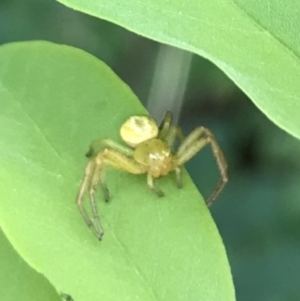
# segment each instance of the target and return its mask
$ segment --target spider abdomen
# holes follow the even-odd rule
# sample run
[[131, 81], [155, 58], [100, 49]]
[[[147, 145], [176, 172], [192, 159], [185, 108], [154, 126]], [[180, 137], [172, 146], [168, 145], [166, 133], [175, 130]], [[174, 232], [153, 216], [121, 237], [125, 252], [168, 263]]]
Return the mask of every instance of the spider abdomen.
[[137, 146], [134, 152], [134, 159], [138, 162], [144, 165], [148, 166], [148, 172], [155, 178], [168, 174], [172, 168], [172, 154], [170, 148], [165, 141], [156, 138], [148, 140], [142, 143]]

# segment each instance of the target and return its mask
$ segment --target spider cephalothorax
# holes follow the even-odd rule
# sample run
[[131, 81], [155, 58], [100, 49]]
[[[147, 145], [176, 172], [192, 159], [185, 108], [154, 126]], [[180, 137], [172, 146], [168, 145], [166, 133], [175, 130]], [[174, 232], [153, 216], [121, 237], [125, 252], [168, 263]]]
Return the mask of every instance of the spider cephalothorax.
[[[217, 197], [228, 181], [227, 172], [227, 164], [223, 154], [214, 136], [211, 131], [203, 127], [199, 127], [193, 130], [185, 139], [179, 126], [172, 125], [172, 116], [170, 112], [167, 112], [159, 128], [155, 121], [151, 118], [147, 116], [132, 116], [123, 123], [120, 129], [120, 135], [122, 139], [128, 146], [125, 146], [109, 139], [98, 140], [92, 143], [86, 156], [90, 158], [85, 169], [85, 174], [77, 198], [77, 203], [80, 211], [85, 221], [91, 228], [100, 241], [104, 233], [100, 222], [95, 199], [95, 192], [98, 185], [102, 187], [105, 200], [109, 201], [109, 192], [104, 181], [105, 174], [105, 167], [110, 166], [123, 171], [134, 174], [147, 174], [147, 185], [159, 196], [164, 196], [163, 192], [159, 188], [154, 185], [153, 179], [166, 175], [174, 171], [176, 175], [177, 186], [182, 188], [181, 171], [181, 167], [206, 145], [210, 144], [215, 158], [220, 171], [221, 177], [211, 195], [206, 201], [209, 206]], [[83, 206], [84, 195], [88, 192], [92, 208], [93, 220], [91, 220]], [[178, 137], [180, 144], [176, 152], [172, 147]], [[100, 148], [100, 152], [95, 150]]]

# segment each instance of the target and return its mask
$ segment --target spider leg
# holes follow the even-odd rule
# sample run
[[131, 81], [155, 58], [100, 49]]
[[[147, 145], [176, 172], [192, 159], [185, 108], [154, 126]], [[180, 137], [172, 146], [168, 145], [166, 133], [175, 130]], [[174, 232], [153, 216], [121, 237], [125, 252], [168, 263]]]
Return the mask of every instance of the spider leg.
[[[159, 128], [160, 132], [159, 133], [158, 138], [165, 140], [170, 148], [173, 148], [176, 138], [178, 138], [181, 144], [184, 140], [184, 136], [182, 131], [180, 127], [172, 125], [172, 113], [169, 111], [167, 111], [163, 120]], [[175, 168], [176, 178], [176, 183], [178, 188], [182, 188], [181, 168], [177, 167]], [[148, 186], [150, 186], [149, 183]]]
[[172, 125], [172, 113], [169, 111], [167, 111], [159, 127], [159, 131], [158, 138], [161, 139], [166, 140], [169, 146], [172, 147], [177, 137], [181, 143], [184, 139], [184, 136], [180, 127]]
[[[103, 191], [105, 201], [108, 202], [109, 198], [109, 191], [106, 186], [104, 182], [104, 161], [99, 160], [104, 150], [96, 156], [94, 155], [96, 150], [97, 149], [102, 146], [108, 147], [115, 150], [116, 153], [129, 157], [133, 155], [133, 150], [117, 143], [112, 140], [108, 139], [102, 139], [93, 142], [90, 147], [89, 152], [88, 150], [87, 157], [95, 156], [88, 162], [85, 169], [85, 174], [77, 197], [76, 202], [78, 206], [80, 212], [87, 225], [90, 227], [99, 240], [101, 240], [104, 232], [101, 225], [97, 207], [95, 197], [96, 189], [99, 182]], [[93, 217], [92, 221], [83, 205], [85, 194], [88, 193]], [[119, 165], [113, 163], [110, 165]]]
[[[85, 175], [82, 182], [78, 195], [77, 200], [77, 204], [80, 211], [86, 223], [92, 230], [99, 240], [101, 240], [104, 233], [103, 229], [101, 225], [97, 207], [96, 204], [96, 200], [95, 196], [97, 185], [100, 184], [103, 190], [105, 200], [108, 201], [109, 192], [104, 182], [105, 170], [105, 166], [111, 166], [129, 173], [138, 174], [146, 173], [148, 167], [142, 165], [137, 162], [131, 157], [125, 155], [117, 150], [109, 148], [105, 148], [95, 157], [89, 161], [86, 167], [85, 171]], [[93, 216], [93, 222], [89, 217], [83, 205], [84, 197], [88, 192]]]
[[180, 127], [176, 126], [171, 126], [168, 133], [167, 134], [164, 139], [167, 143], [169, 147], [173, 148], [176, 138], [180, 139], [179, 140], [181, 144], [182, 143], [184, 139], [184, 136]]
[[[126, 155], [126, 154], [122, 153], [117, 150], [110, 148], [106, 148], [103, 150], [97, 155], [96, 160], [97, 164], [102, 165], [108, 165], [120, 170], [130, 173], [135, 174], [139, 174], [146, 173], [148, 168], [148, 167], [143, 165], [139, 163], [132, 157]], [[99, 179], [103, 182], [103, 177]]]
[[154, 185], [153, 177], [152, 177], [150, 173], [148, 173], [147, 176], [147, 183], [148, 187], [160, 197], [163, 197], [164, 195], [164, 193], [159, 188]]
[[[98, 147], [104, 146], [107, 148], [114, 150], [128, 157], [132, 157], [133, 155], [133, 150], [118, 143], [110, 139], [102, 139], [92, 142], [92, 143], [89, 150], [86, 154], [87, 157], [93, 156], [95, 149], [100, 148]], [[104, 177], [104, 171], [100, 169], [100, 164], [98, 164], [97, 170], [95, 173], [94, 180], [91, 181], [93, 182], [92, 186], [95, 187], [98, 182], [100, 182], [101, 186], [104, 196], [106, 202], [110, 201], [109, 200], [109, 191], [103, 180], [99, 181], [99, 177], [100, 177], [100, 179]]]
[[[109, 165], [117, 169], [122, 170], [129, 173], [136, 174], [142, 174], [147, 172], [148, 168], [148, 167], [141, 164], [136, 161], [132, 158], [126, 156], [126, 155], [122, 154], [115, 150], [110, 149], [106, 148], [103, 152], [100, 153], [103, 154], [103, 159], [100, 155], [96, 157], [98, 158], [99, 157], [99, 165], [103, 163], [101, 163], [102, 160], [104, 164]], [[157, 187], [154, 184], [153, 178], [149, 172], [147, 175], [147, 184], [149, 188], [153, 191], [160, 197], [164, 196], [164, 193]], [[102, 182], [104, 179], [103, 177]]]
[[164, 139], [168, 133], [170, 128], [172, 125], [172, 117], [173, 119], [172, 112], [170, 111], [166, 111], [165, 115], [159, 127], [159, 133], [158, 138]]
[[220, 178], [215, 187], [213, 191], [209, 197], [206, 202], [208, 206], [212, 204], [221, 192], [225, 186], [228, 181], [228, 177], [227, 170], [228, 166], [225, 157], [212, 132], [208, 129], [204, 127], [198, 127], [189, 135], [185, 139], [179, 147], [177, 152], [178, 160], [178, 166], [182, 165], [192, 158], [195, 154], [201, 150], [205, 145], [210, 144], [215, 159], [220, 173]]
[[[88, 214], [83, 205], [84, 198], [85, 194], [89, 187], [91, 182], [91, 178], [93, 175], [95, 168], [95, 160], [90, 160], [86, 166], [85, 170], [85, 174], [76, 200], [77, 205], [82, 216], [87, 225], [93, 232], [98, 239], [101, 240], [103, 235], [103, 231], [99, 221], [99, 219], [94, 221], [97, 223], [97, 228], [89, 217]], [[95, 212], [94, 214], [93, 212], [94, 216], [95, 218]], [[96, 211], [97, 213], [97, 208]]]
[[94, 156], [97, 152], [96, 150], [104, 147], [108, 147], [117, 150], [122, 153], [128, 156], [132, 156], [133, 152], [132, 149], [131, 149], [120, 144], [110, 139], [100, 139], [92, 142], [88, 151], [86, 154], [86, 158], [87, 156], [88, 158]]
[[[93, 216], [95, 226], [99, 234], [100, 232], [102, 237], [104, 232], [100, 222], [100, 218], [99, 215], [96, 201], [95, 196], [97, 185], [98, 184], [103, 173], [101, 169], [102, 166], [96, 162], [96, 165], [92, 176], [88, 193], [89, 193], [89, 197]], [[108, 190], [104, 183], [101, 182], [101, 186], [104, 194], [105, 201], [108, 202], [109, 199]]]
[[175, 169], [176, 177], [176, 183], [178, 188], [182, 188], [183, 184], [182, 186], [182, 180], [181, 171], [180, 167], [176, 167]]

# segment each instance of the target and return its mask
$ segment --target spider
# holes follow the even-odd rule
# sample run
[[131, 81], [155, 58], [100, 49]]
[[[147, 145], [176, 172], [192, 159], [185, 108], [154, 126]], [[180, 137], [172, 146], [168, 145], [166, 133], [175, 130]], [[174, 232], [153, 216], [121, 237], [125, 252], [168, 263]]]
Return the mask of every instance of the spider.
[[[164, 176], [174, 171], [176, 175], [177, 188], [182, 188], [181, 167], [188, 161], [206, 145], [210, 144], [214, 156], [221, 176], [214, 189], [206, 202], [209, 207], [220, 193], [228, 181], [227, 170], [227, 162], [212, 132], [208, 129], [204, 127], [198, 127], [191, 132], [188, 136], [184, 137], [182, 131], [178, 126], [172, 125], [172, 114], [168, 111], [165, 115], [162, 122], [159, 127], [153, 119], [147, 116], [132, 116], [123, 123], [120, 129], [120, 136], [127, 146], [118, 143], [110, 139], [105, 139], [97, 140], [91, 143], [90, 148], [86, 155], [90, 159], [85, 168], [85, 172], [76, 201], [81, 214], [86, 223], [92, 230], [98, 239], [102, 239], [104, 232], [101, 225], [95, 199], [96, 186], [100, 185], [103, 191], [105, 201], [108, 202], [109, 198], [109, 191], [105, 183], [105, 169], [108, 166], [133, 174], [147, 174], [147, 184], [150, 189], [161, 198], [165, 194], [154, 183], [154, 179]], [[90, 218], [83, 205], [84, 198], [87, 193], [89, 196], [93, 218]], [[173, 150], [176, 138], [181, 142], [176, 151]], [[101, 151], [96, 151], [99, 147]]]

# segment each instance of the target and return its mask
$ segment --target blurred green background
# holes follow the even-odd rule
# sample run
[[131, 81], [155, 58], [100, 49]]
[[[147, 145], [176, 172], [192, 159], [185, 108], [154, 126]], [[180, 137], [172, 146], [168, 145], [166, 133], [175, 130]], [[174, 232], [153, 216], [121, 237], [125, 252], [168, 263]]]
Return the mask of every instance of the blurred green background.
[[[0, 0], [0, 44], [16, 41], [46, 40], [78, 47], [96, 56], [108, 64], [136, 93], [155, 118], [160, 119], [166, 109], [172, 109], [186, 134], [199, 124], [208, 127], [214, 132], [228, 160], [230, 181], [224, 192], [212, 207], [211, 211], [225, 244], [232, 270], [238, 301], [300, 301], [300, 276], [300, 159], [300, 142], [279, 129], [264, 116], [240, 90], [219, 70], [209, 62], [201, 58], [143, 38], [115, 25], [71, 10], [52, 0]], [[208, 147], [187, 164], [188, 171], [201, 192], [207, 197], [218, 178], [218, 170]]]

